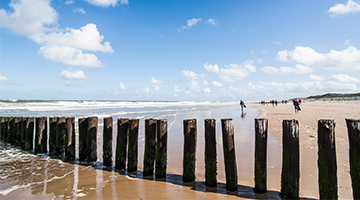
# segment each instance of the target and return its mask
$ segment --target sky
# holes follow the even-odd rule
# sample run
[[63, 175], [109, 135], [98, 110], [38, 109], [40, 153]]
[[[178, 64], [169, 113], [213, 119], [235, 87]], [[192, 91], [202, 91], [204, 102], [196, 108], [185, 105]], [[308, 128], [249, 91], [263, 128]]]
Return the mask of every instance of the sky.
[[61, 100], [201, 101], [255, 101], [275, 99], [279, 100], [328, 93], [358, 93], [360, 86], [360, 0], [295, 0], [291, 1], [279, 0], [196, 0], [192, 1], [178, 0], [136, 0], [0, 0], [0, 99]]

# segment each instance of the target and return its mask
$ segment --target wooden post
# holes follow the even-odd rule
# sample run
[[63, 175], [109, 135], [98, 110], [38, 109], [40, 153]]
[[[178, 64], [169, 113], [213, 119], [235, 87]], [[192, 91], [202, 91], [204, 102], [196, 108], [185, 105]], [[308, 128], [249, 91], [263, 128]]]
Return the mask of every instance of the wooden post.
[[14, 117], [9, 117], [7, 123], [7, 133], [6, 142], [10, 143], [14, 143], [14, 121], [15, 121]]
[[21, 134], [21, 147], [24, 151], [25, 150], [26, 134], [26, 125], [27, 117], [23, 117], [22, 119], [22, 123], [21, 125], [22, 129]]
[[283, 159], [282, 163], [281, 186], [281, 197], [288, 199], [299, 199], [299, 180], [300, 176], [299, 153], [299, 122], [294, 119], [292, 120], [283, 120]]
[[36, 120], [36, 125], [35, 140], [35, 144], [34, 153], [47, 153], [47, 117], [37, 117]]
[[353, 199], [360, 199], [360, 189], [359, 191], [360, 185], [360, 120], [348, 119], [346, 119], [347, 129], [348, 129], [349, 145], [349, 151], [350, 169], [350, 173], [352, 182], [353, 194]]
[[205, 182], [206, 186], [213, 187], [217, 186], [217, 160], [216, 139], [216, 120], [214, 119], [206, 119], [204, 120], [205, 128]]
[[238, 189], [238, 183], [236, 159], [235, 153], [234, 138], [234, 129], [233, 120], [231, 119], [223, 119], [221, 120], [222, 124], [223, 145], [224, 159], [225, 166], [226, 182], [226, 188], [227, 190], [234, 191]]
[[254, 163], [255, 171], [255, 192], [258, 193], [263, 193], [267, 191], [267, 148], [268, 126], [268, 120], [266, 119], [255, 119], [255, 165]]
[[88, 122], [87, 118], [80, 118], [78, 119], [79, 133], [79, 161], [84, 161], [87, 159], [88, 149], [88, 136], [87, 132]]
[[117, 141], [116, 152], [115, 165], [115, 169], [125, 169], [126, 167], [126, 154], [128, 133], [129, 123], [129, 119], [126, 119], [122, 118], [117, 120]]
[[319, 120], [318, 123], [318, 163], [319, 185], [319, 189], [320, 199], [338, 199], [337, 182], [337, 167], [336, 160], [335, 137], [335, 120]]
[[139, 119], [130, 119], [129, 122], [129, 134], [128, 153], [128, 172], [133, 172], [137, 171], [138, 157], [138, 135], [139, 123]]
[[65, 160], [68, 161], [74, 161], [75, 159], [75, 118], [73, 117], [70, 117], [66, 118], [66, 126], [65, 145]]
[[113, 130], [112, 125], [113, 125], [113, 121], [112, 117], [106, 117], [108, 118], [104, 118], [103, 127], [103, 165], [106, 166], [112, 166], [112, 143], [113, 137], [112, 139], [113, 134]]
[[60, 156], [60, 158], [64, 160], [65, 158], [65, 146], [66, 128], [66, 118], [64, 117], [60, 117], [58, 118], [57, 119], [57, 135], [56, 142], [57, 140], [56, 147], [56, 156]]
[[88, 150], [87, 161], [89, 162], [93, 162], [97, 161], [97, 134], [98, 122], [98, 118], [96, 117], [88, 117], [87, 120], [88, 125], [87, 129], [88, 143]]
[[0, 117], [0, 140], [3, 140], [4, 139], [5, 129], [4, 131], [5, 127], [5, 118], [4, 117]]
[[50, 155], [54, 155], [56, 154], [57, 138], [57, 130], [58, 132], [57, 123], [57, 117], [50, 117], [49, 120], [49, 153]]
[[15, 144], [20, 147], [22, 146], [22, 142], [23, 128], [23, 117], [16, 117], [15, 124], [16, 129], [15, 132], [16, 136], [15, 134]]
[[155, 178], [166, 178], [167, 158], [167, 120], [165, 119], [160, 119], [162, 120], [157, 120], [157, 133], [156, 135], [157, 139], [156, 152], [155, 161], [156, 159], [155, 166]]
[[26, 129], [25, 136], [25, 144], [24, 149], [27, 150], [32, 150], [33, 148], [33, 143], [34, 135], [33, 137], [34, 129], [34, 120], [36, 120], [32, 117], [27, 117], [25, 123], [25, 131]]
[[157, 123], [156, 119], [146, 119], [145, 122], [145, 143], [144, 158], [143, 167], [144, 165], [143, 175], [146, 176], [153, 176], [154, 170], [155, 153], [156, 149], [156, 129]]
[[196, 119], [191, 119], [187, 120], [183, 120], [184, 135], [184, 139], [183, 160], [183, 182], [188, 182], [195, 181], [196, 177], [196, 154], [197, 134], [197, 126]]

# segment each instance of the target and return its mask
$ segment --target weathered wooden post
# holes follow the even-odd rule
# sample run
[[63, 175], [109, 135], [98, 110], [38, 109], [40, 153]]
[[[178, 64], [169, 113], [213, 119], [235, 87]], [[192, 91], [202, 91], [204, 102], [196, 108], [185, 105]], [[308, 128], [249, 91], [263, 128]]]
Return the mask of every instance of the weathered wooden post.
[[129, 123], [129, 119], [126, 119], [122, 118], [117, 120], [117, 141], [116, 152], [115, 165], [115, 169], [125, 169], [126, 167], [126, 154], [128, 133]]
[[128, 172], [133, 172], [137, 171], [138, 157], [138, 135], [139, 123], [139, 119], [130, 119], [129, 122], [129, 134], [128, 153]]
[[197, 135], [197, 126], [196, 119], [191, 119], [187, 120], [183, 120], [184, 135], [184, 139], [183, 160], [183, 182], [188, 182], [195, 181], [196, 177], [196, 155]]
[[145, 122], [145, 143], [144, 158], [143, 167], [144, 165], [143, 175], [146, 176], [153, 176], [154, 170], [155, 153], [156, 149], [156, 133], [157, 123], [156, 119], [146, 119]]
[[25, 143], [24, 150], [32, 150], [33, 148], [33, 143], [34, 135], [33, 137], [34, 129], [34, 120], [36, 120], [32, 117], [27, 117], [25, 123], [25, 131], [26, 129], [25, 136]]
[[103, 165], [106, 166], [112, 166], [112, 149], [113, 131], [112, 124], [113, 126], [113, 121], [112, 117], [106, 117], [108, 118], [104, 118], [103, 124]]
[[15, 121], [14, 117], [8, 117], [7, 120], [8, 118], [7, 123], [7, 133], [6, 142], [10, 143], [14, 143], [14, 119]]
[[164, 178], [166, 177], [167, 159], [167, 120], [165, 119], [160, 119], [162, 120], [157, 120], [157, 133], [156, 135], [157, 139], [156, 152], [155, 161], [156, 159], [155, 166], [155, 178]]
[[299, 180], [300, 176], [299, 153], [299, 122], [294, 119], [292, 120], [283, 120], [282, 129], [283, 127], [283, 159], [282, 163], [281, 186], [281, 197], [288, 199], [299, 199]]
[[57, 123], [57, 117], [50, 117], [49, 120], [49, 153], [50, 155], [54, 155], [56, 154], [57, 138], [57, 130], [58, 132]]
[[47, 117], [37, 117], [36, 119], [35, 142], [34, 153], [47, 153]]
[[88, 143], [88, 150], [87, 161], [89, 162], [93, 162], [97, 161], [97, 134], [98, 122], [98, 118], [96, 117], [88, 117], [87, 120], [88, 125], [87, 129]]
[[66, 118], [64, 117], [60, 117], [58, 118], [57, 119], [57, 135], [56, 142], [57, 140], [56, 147], [56, 151], [55, 155], [61, 157], [61, 159], [65, 159], [65, 146], [66, 128]]
[[346, 119], [347, 129], [348, 129], [349, 145], [349, 151], [350, 169], [350, 173], [352, 182], [353, 194], [353, 199], [360, 199], [360, 120], [348, 119]]
[[4, 138], [5, 129], [4, 131], [5, 128], [5, 118], [4, 117], [0, 117], [0, 140], [3, 140]]
[[234, 138], [234, 129], [233, 120], [231, 119], [223, 119], [221, 120], [222, 124], [223, 145], [224, 159], [225, 168], [226, 180], [226, 189], [232, 191], [234, 191], [238, 189], [238, 183], [236, 159], [235, 153]]
[[258, 193], [263, 193], [267, 191], [267, 148], [268, 126], [268, 120], [266, 119], [255, 119], [255, 165], [254, 163], [255, 171], [255, 192]]
[[25, 150], [26, 134], [26, 125], [27, 117], [23, 117], [22, 119], [22, 123], [21, 125], [22, 129], [21, 134], [21, 147], [24, 151]]
[[87, 159], [88, 149], [88, 136], [87, 132], [88, 122], [87, 118], [80, 118], [78, 119], [79, 133], [79, 161], [84, 161]]
[[66, 118], [66, 126], [65, 145], [65, 160], [68, 161], [74, 161], [75, 159], [75, 118], [73, 117], [70, 117]]
[[318, 161], [319, 185], [319, 189], [320, 199], [338, 199], [337, 182], [337, 168], [336, 159], [335, 136], [335, 120], [318, 120]]
[[15, 120], [15, 128], [16, 126], [15, 135], [16, 133], [15, 140], [15, 144], [20, 147], [22, 146], [22, 142], [23, 128], [24, 130], [23, 125], [23, 117], [16, 117]]
[[204, 120], [205, 128], [205, 182], [206, 186], [213, 187], [217, 186], [217, 159], [216, 138], [216, 120], [214, 119], [206, 119]]

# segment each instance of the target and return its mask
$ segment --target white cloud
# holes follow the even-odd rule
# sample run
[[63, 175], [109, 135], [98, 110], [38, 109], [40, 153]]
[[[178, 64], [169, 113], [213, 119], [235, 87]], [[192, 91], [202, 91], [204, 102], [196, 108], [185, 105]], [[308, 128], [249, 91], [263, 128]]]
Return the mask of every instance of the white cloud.
[[186, 79], [192, 80], [203, 79], [207, 78], [207, 76], [203, 74], [197, 74], [192, 71], [183, 70], [181, 73]]
[[332, 75], [332, 79], [335, 81], [345, 83], [356, 83], [354, 84], [360, 83], [360, 79], [353, 77], [348, 76], [350, 75], [344, 74], [339, 74], [337, 75]]
[[279, 68], [268, 66], [263, 67], [261, 70], [265, 73], [270, 75], [271, 74], [277, 74], [286, 75], [292, 73], [299, 74], [303, 74], [310, 73], [314, 70], [309, 67], [303, 65], [297, 64], [294, 68], [285, 66]]
[[189, 81], [189, 82], [187, 86], [187, 89], [190, 90], [200, 90], [201, 88], [201, 87], [197, 81], [193, 80]]
[[0, 73], [0, 82], [2, 82], [7, 83], [5, 82], [10, 82], [10, 81], [6, 76], [2, 76]]
[[211, 93], [211, 91], [209, 87], [205, 88], [203, 90], [204, 93]]
[[283, 44], [282, 43], [278, 41], [273, 41], [272, 43], [279, 46]]
[[347, 39], [349, 40], [345, 40], [344, 44], [348, 46], [350, 46], [351, 39]]
[[174, 87], [173, 91], [176, 92], [181, 92], [182, 91], [178, 86], [174, 85]]
[[65, 65], [79, 66], [94, 67], [103, 67], [102, 63], [98, 59], [96, 55], [92, 54], [83, 53], [82, 50], [70, 47], [64, 46], [63, 47], [59, 46], [42, 46], [39, 50], [38, 54], [44, 58], [52, 61], [59, 62]]
[[223, 87], [223, 84], [220, 82], [216, 81], [212, 81], [211, 85], [215, 87]]
[[10, 2], [9, 6], [13, 12], [8, 12], [3, 9], [0, 9], [0, 27], [8, 29], [18, 35], [25, 36], [33, 40], [36, 40], [36, 38], [51, 30], [51, 26], [57, 26], [58, 13], [50, 5], [50, 0], [20, 0], [14, 1], [14, 0]]
[[352, 70], [356, 71], [360, 70], [360, 51], [356, 47], [350, 46], [346, 49], [341, 51], [331, 50], [328, 54], [317, 53], [313, 48], [307, 47], [297, 46], [294, 50], [290, 51], [285, 50], [278, 52], [277, 56], [277, 60], [284, 62], [296, 62], [307, 66], [329, 70]]
[[253, 51], [252, 49], [249, 53], [250, 55], [255, 53], [254, 49]]
[[74, 2], [74, 0], [66, 0], [65, 4], [67, 5], [75, 3]]
[[187, 24], [186, 26], [182, 26], [178, 29], [176, 30], [179, 32], [185, 31], [184, 30], [189, 28], [195, 25], [203, 19], [201, 18], [191, 18], [193, 19], [189, 19], [187, 20]]
[[88, 3], [95, 6], [105, 7], [109, 7], [110, 6], [115, 7], [120, 2], [121, 5], [125, 4], [127, 5], [129, 4], [128, 0], [87, 0]]
[[72, 67], [70, 67], [66, 69], [61, 72], [61, 74], [57, 75], [61, 78], [70, 79], [87, 79], [87, 77], [85, 76], [83, 71]]
[[74, 8], [73, 12], [76, 13], [85, 14], [86, 13], [84, 9], [82, 8]]
[[146, 85], [142, 86], [144, 87], [143, 90], [144, 92], [149, 93], [150, 91], [148, 86]]
[[328, 14], [329, 13], [332, 15], [330, 16], [335, 16], [347, 14], [352, 14], [358, 12], [360, 12], [360, 5], [359, 3], [354, 1], [355, 0], [348, 0], [348, 3], [347, 1], [346, 5], [339, 3], [336, 4], [328, 10]]
[[319, 82], [325, 81], [327, 79], [325, 77], [311, 74], [310, 77], [311, 80]]
[[154, 85], [154, 89], [157, 91], [158, 91], [162, 88], [160, 87], [167, 87], [167, 86], [163, 81], [159, 80], [158, 81], [155, 77], [151, 77], [151, 83], [155, 84]]
[[213, 24], [211, 25], [217, 26], [218, 25], [217, 20], [213, 19], [208, 19], [206, 23]]
[[127, 88], [123, 83], [119, 83], [118, 89], [119, 88], [121, 90], [127, 90]]
[[218, 73], [219, 72], [219, 68], [217, 64], [213, 65], [211, 65], [207, 63], [205, 64], [204, 65], [204, 66], [206, 70], [206, 71], [211, 72]]
[[61, 84], [69, 87], [77, 87], [81, 86], [72, 81], [64, 81], [62, 82], [61, 83]]

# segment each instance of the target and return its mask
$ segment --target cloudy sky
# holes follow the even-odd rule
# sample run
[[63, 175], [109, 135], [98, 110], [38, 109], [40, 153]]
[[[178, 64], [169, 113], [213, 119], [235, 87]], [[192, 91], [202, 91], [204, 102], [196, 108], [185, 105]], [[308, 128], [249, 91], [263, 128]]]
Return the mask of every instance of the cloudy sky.
[[0, 0], [0, 99], [121, 100], [161, 100], [236, 101], [240, 99], [252, 101], [301, 97], [329, 92], [336, 93], [354, 93], [360, 91], [360, 0], [296, 0], [292, 1], [278, 0], [266, 1], [262, 0], [242, 1], [197, 0], [193, 1], [175, 0], [168, 1], [162, 0], [149, 1], [142, 0]]

